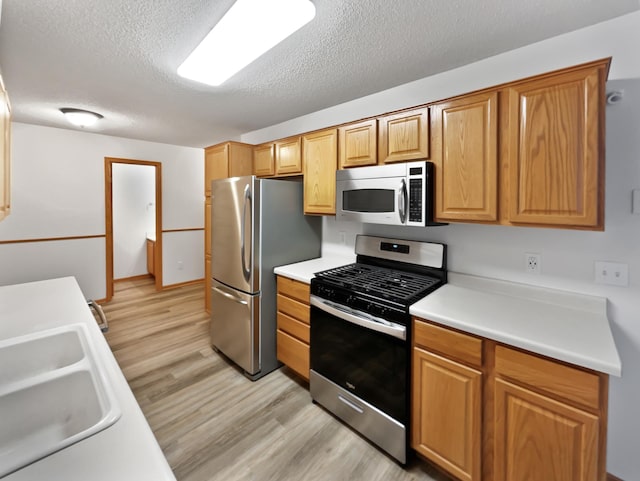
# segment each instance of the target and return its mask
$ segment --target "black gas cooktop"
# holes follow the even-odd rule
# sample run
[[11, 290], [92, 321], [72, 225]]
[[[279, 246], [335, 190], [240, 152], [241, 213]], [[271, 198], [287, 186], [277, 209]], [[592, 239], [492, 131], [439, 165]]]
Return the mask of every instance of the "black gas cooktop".
[[355, 294], [364, 294], [380, 300], [387, 300], [395, 304], [408, 306], [441, 285], [443, 281], [427, 275], [408, 272], [400, 270], [358, 263], [351, 264], [320, 272], [315, 274], [317, 278], [321, 279], [325, 285], [329, 285], [348, 290]]

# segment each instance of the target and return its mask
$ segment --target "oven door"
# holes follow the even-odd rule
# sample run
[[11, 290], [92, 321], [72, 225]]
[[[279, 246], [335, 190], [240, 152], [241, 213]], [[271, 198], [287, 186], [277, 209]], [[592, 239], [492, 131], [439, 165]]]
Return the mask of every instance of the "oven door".
[[310, 368], [314, 371], [351, 394], [380, 410], [400, 423], [406, 426], [408, 407], [408, 345], [406, 339], [406, 326], [390, 323], [385, 321], [377, 322], [368, 315], [311, 295]]

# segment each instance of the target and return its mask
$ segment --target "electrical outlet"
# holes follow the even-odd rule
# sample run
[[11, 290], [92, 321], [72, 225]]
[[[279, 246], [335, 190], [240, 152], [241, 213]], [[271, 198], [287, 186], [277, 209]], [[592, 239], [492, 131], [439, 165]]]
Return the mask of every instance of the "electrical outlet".
[[182, 261], [178, 261], [177, 266], [178, 270], [183, 270], [183, 263]]
[[346, 245], [346, 233], [345, 231], [341, 231], [339, 232], [340, 244], [345, 245]]
[[541, 255], [536, 253], [525, 253], [525, 269], [527, 273], [534, 274], [541, 274]]
[[628, 286], [628, 264], [599, 261], [595, 261], [595, 282], [600, 284], [620, 286], [624, 287]]

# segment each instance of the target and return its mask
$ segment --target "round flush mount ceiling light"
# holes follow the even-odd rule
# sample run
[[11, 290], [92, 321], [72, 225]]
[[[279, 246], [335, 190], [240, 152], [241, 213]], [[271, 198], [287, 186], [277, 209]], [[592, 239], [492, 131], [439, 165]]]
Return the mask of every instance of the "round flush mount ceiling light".
[[80, 109], [72, 108], [60, 108], [59, 110], [63, 113], [68, 121], [72, 124], [81, 127], [85, 127], [93, 125], [98, 120], [103, 118], [103, 115], [90, 111]]

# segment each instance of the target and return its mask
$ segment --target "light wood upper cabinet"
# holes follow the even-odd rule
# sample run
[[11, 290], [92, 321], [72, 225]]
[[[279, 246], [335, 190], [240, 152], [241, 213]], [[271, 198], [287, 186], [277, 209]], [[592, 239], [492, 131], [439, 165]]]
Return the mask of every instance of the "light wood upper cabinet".
[[505, 89], [508, 102], [507, 125], [505, 129], [504, 161], [508, 172], [506, 179], [508, 195], [506, 200], [509, 223], [551, 225], [602, 230], [604, 225], [604, 92], [609, 59], [516, 84]]
[[378, 118], [378, 163], [384, 163], [400, 161], [405, 161], [429, 158], [429, 108], [422, 108], [385, 116]]
[[4, 219], [10, 212], [10, 165], [11, 143], [11, 111], [8, 97], [1, 76], [0, 79], [0, 220]]
[[212, 228], [211, 221], [211, 181], [217, 179], [240, 176], [251, 175], [253, 164], [253, 145], [230, 141], [205, 148], [205, 210], [204, 229], [205, 285], [205, 310], [210, 313], [211, 293], [211, 280], [210, 276], [211, 270], [211, 232]]
[[273, 142], [254, 146], [253, 155], [253, 172], [255, 176], [264, 177], [273, 176], [275, 173], [275, 157], [274, 153], [275, 149]]
[[354, 167], [373, 165], [377, 165], [377, 119], [373, 119], [339, 127], [338, 133], [339, 143], [339, 169]]
[[437, 221], [497, 222], [498, 218], [498, 92], [488, 92], [480, 94], [465, 96], [432, 106], [432, 158], [435, 168], [435, 217]]
[[236, 142], [226, 142], [205, 148], [205, 196], [211, 195], [211, 181], [217, 179], [239, 176], [249, 175], [252, 173], [253, 155], [253, 146]]
[[304, 214], [335, 214], [337, 151], [337, 145], [338, 133], [336, 129], [330, 129], [302, 136], [303, 147], [304, 181]]
[[297, 136], [275, 142], [275, 171], [276, 175], [291, 174], [302, 174], [301, 141], [301, 136]]

